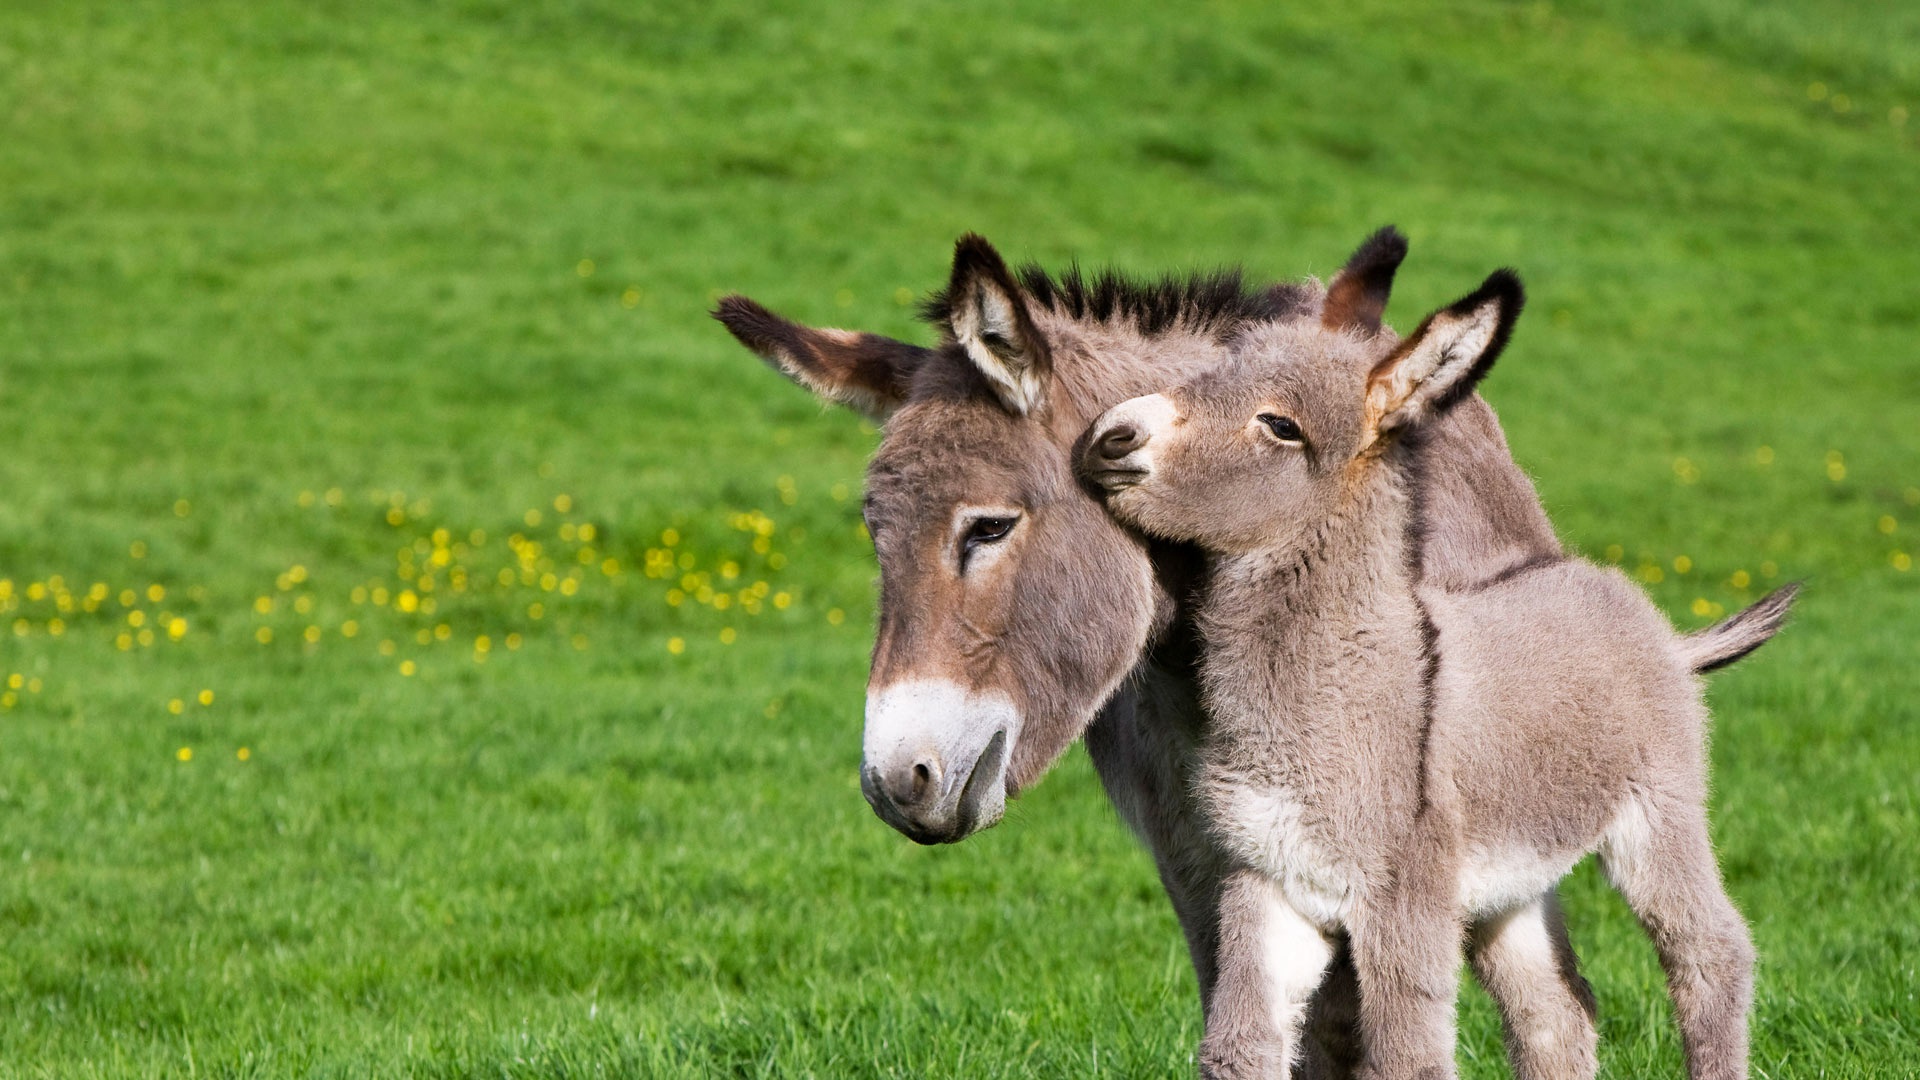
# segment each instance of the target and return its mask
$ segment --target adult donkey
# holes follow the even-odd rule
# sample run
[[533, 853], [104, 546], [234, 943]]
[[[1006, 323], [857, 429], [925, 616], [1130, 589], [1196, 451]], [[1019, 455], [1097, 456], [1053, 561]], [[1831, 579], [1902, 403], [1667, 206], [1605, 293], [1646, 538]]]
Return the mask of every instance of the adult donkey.
[[[922, 308], [944, 339], [931, 349], [872, 334], [800, 326], [739, 295], [722, 299], [714, 314], [742, 343], [807, 390], [884, 422], [884, 437], [868, 469], [865, 517], [880, 563], [879, 623], [867, 697], [861, 788], [878, 816], [919, 843], [955, 842], [998, 821], [1007, 799], [1038, 780], [1072, 741], [1082, 737], [1114, 806], [1151, 851], [1188, 942], [1207, 1012], [1222, 956], [1271, 947], [1235, 931], [1247, 921], [1221, 909], [1226, 863], [1189, 794], [1203, 717], [1196, 700], [1190, 633], [1180, 614], [1191, 554], [1143, 542], [1114, 524], [1073, 475], [1074, 447], [1091, 421], [1117, 402], [1159, 390], [1220, 361], [1229, 339], [1255, 322], [1308, 318], [1378, 328], [1406, 241], [1389, 227], [1366, 241], [1331, 282], [1247, 288], [1237, 271], [1143, 283], [1112, 274], [1051, 276], [1034, 266], [1014, 274], [982, 237], [959, 240], [948, 286]], [[1434, 523], [1415, 555], [1424, 581], [1460, 587], [1561, 550], [1529, 481], [1512, 461], [1492, 409], [1475, 396], [1452, 411], [1430, 436], [1444, 444], [1422, 494]], [[1510, 1056], [1520, 1077], [1590, 1076], [1595, 1070], [1593, 1004], [1551, 899], [1474, 933], [1469, 956], [1504, 1017]], [[1307, 1075], [1345, 1076], [1356, 1059], [1352, 967], [1342, 958], [1310, 1006]]]

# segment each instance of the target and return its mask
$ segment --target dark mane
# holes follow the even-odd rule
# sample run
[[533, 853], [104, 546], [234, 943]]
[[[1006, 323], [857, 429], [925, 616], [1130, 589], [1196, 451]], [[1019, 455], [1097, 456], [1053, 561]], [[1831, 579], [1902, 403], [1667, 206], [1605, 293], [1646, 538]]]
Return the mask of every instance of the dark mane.
[[[1089, 277], [1075, 264], [1056, 277], [1031, 262], [1018, 270], [1018, 280], [1030, 301], [1042, 308], [1076, 320], [1103, 322], [1126, 320], [1144, 335], [1156, 335], [1178, 328], [1201, 332], [1226, 330], [1248, 321], [1274, 320], [1300, 313], [1314, 302], [1312, 286], [1290, 283], [1261, 288], [1248, 285], [1240, 268], [1232, 267], [1183, 276], [1171, 274], [1152, 279], [1135, 278], [1113, 269], [1102, 269]], [[919, 308], [922, 318], [938, 327], [948, 324], [954, 300], [945, 289], [928, 297]]]

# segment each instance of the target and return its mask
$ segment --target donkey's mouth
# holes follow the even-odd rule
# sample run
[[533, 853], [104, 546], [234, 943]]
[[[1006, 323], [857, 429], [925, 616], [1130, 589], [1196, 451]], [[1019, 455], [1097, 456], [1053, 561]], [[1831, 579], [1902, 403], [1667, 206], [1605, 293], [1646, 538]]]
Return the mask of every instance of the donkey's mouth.
[[1021, 727], [1020, 709], [1002, 692], [973, 690], [944, 679], [908, 679], [869, 692], [862, 760], [862, 792], [878, 816], [898, 831], [921, 844], [951, 843], [998, 822], [1004, 809], [1008, 764]]
[[958, 787], [939, 802], [930, 813], [905, 812], [883, 799], [876, 800], [870, 791], [869, 800], [884, 821], [915, 842], [927, 846], [955, 843], [997, 823], [1004, 814], [1008, 732], [1000, 728], [992, 737]]
[[960, 792], [958, 802], [958, 830], [949, 842], [956, 841], [997, 823], [1004, 813], [1007, 730], [1003, 728], [995, 733], [977, 760]]

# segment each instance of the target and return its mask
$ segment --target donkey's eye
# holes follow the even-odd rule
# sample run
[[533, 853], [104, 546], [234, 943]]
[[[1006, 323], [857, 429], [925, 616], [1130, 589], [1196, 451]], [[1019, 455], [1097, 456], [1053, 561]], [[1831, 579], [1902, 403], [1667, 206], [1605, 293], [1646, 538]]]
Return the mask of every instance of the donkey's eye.
[[1303, 442], [1303, 434], [1297, 423], [1290, 418], [1268, 413], [1256, 417], [1277, 439], [1288, 442]]
[[963, 546], [964, 551], [971, 551], [977, 547], [1001, 541], [1011, 532], [1018, 520], [1016, 517], [986, 517], [976, 519], [971, 522], [964, 537]]

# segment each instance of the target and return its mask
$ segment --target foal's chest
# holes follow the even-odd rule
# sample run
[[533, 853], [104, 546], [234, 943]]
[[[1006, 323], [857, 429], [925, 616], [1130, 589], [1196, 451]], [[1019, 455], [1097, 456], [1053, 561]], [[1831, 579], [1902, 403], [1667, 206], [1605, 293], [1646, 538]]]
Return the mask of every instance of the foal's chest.
[[1225, 775], [1211, 770], [1203, 775], [1203, 793], [1216, 838], [1232, 853], [1272, 879], [1292, 907], [1324, 931], [1333, 932], [1345, 926], [1363, 882], [1360, 865], [1350, 849], [1341, 844], [1328, 817], [1298, 797], [1290, 785]]

